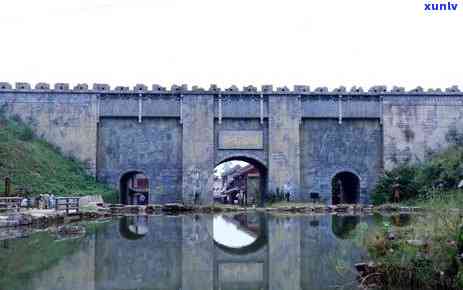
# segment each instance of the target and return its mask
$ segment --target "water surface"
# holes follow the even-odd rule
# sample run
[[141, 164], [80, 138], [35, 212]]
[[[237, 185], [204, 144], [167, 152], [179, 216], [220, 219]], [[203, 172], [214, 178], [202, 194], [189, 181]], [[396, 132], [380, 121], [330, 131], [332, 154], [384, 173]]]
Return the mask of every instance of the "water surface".
[[71, 238], [64, 237], [51, 230], [35, 233], [25, 238], [3, 241], [0, 250], [0, 290], [99, 290], [160, 289], [164, 290], [261, 289], [289, 290], [294, 289], [318, 290], [333, 289], [358, 289], [354, 264], [369, 260], [363, 241], [382, 223], [382, 217], [330, 216], [302, 216], [246, 214], [128, 217], [101, 222], [84, 224], [87, 232], [83, 236]]

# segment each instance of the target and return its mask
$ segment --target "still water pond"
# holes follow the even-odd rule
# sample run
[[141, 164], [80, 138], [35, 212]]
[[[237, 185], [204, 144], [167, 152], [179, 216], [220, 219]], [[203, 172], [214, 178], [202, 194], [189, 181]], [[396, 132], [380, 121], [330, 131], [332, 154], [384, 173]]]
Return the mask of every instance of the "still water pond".
[[342, 216], [296, 216], [256, 214], [247, 214], [129, 217], [102, 222], [85, 224], [85, 234], [72, 238], [64, 237], [52, 229], [31, 234], [24, 238], [2, 241], [0, 249], [0, 290], [101, 290], [158, 289], [162, 290], [263, 289], [288, 290], [293, 289], [321, 290], [328, 289], [358, 289], [354, 264], [368, 260], [368, 254], [363, 242], [389, 217], [372, 216], [366, 217]]

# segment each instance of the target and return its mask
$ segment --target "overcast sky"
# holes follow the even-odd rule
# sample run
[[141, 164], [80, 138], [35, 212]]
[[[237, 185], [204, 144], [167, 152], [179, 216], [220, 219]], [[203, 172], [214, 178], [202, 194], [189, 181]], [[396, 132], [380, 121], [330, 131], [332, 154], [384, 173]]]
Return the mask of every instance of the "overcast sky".
[[213, 82], [225, 88], [233, 84], [241, 86], [271, 84], [275, 86], [301, 84], [331, 87], [361, 85], [365, 87], [378, 84], [401, 85], [410, 88], [420, 85], [426, 87], [447, 87], [454, 84], [463, 86], [463, 1], [453, 0], [460, 5], [456, 12], [425, 13], [424, 0], [16, 0], [0, 0], [0, 81], [59, 82], [109, 83], [113, 86], [158, 83], [165, 86], [183, 83], [207, 87]]

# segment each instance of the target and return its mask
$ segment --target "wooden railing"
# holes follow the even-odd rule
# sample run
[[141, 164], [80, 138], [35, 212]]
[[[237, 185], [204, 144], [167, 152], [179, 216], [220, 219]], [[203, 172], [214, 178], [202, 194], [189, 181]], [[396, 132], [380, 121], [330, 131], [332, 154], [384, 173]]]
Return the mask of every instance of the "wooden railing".
[[70, 211], [74, 211], [74, 213], [79, 213], [79, 208], [80, 198], [78, 197], [57, 197], [55, 202], [55, 210], [57, 211], [61, 210], [65, 210], [67, 215]]
[[0, 197], [0, 208], [9, 209], [14, 209], [19, 212], [20, 211], [22, 198], [20, 197]]

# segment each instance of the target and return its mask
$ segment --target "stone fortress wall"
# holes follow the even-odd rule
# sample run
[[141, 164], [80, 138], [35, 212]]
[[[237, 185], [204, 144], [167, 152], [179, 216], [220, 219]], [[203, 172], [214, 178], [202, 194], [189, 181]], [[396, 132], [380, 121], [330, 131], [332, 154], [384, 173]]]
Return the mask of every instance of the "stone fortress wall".
[[122, 175], [131, 170], [144, 172], [150, 180], [150, 202], [192, 201], [194, 192], [206, 193], [201, 196], [203, 203], [211, 203], [212, 195], [208, 192], [214, 167], [221, 162], [232, 159], [251, 161], [266, 169], [266, 191], [271, 192], [284, 187], [290, 188], [296, 200], [308, 200], [310, 192], [320, 192], [327, 202], [331, 197], [331, 181], [338, 172], [347, 171], [359, 176], [361, 189], [360, 202], [369, 202], [369, 194], [381, 172], [404, 162], [421, 162], [432, 153], [447, 147], [458, 134], [463, 134], [463, 94], [456, 86], [443, 90], [424, 90], [420, 87], [410, 91], [398, 87], [388, 90], [383, 86], [376, 86], [366, 91], [356, 87], [348, 91], [343, 87], [332, 90], [321, 88], [312, 90], [307, 86], [296, 86], [291, 90], [286, 87], [263, 86], [260, 90], [252, 86], [239, 89], [235, 86], [223, 90], [214, 85], [207, 89], [175, 85], [168, 89], [155, 84], [150, 88], [140, 84], [132, 88], [119, 86], [112, 89], [107, 84], [94, 84], [92, 88], [80, 83], [71, 89], [68, 84], [56, 84], [52, 89], [48, 84], [40, 83], [33, 88], [28, 83], [17, 83], [14, 87], [7, 83], [0, 83], [0, 110], [10, 116], [17, 116], [31, 125], [36, 133], [57, 147], [68, 156], [76, 158], [84, 163], [88, 171], [100, 180], [117, 188]]

